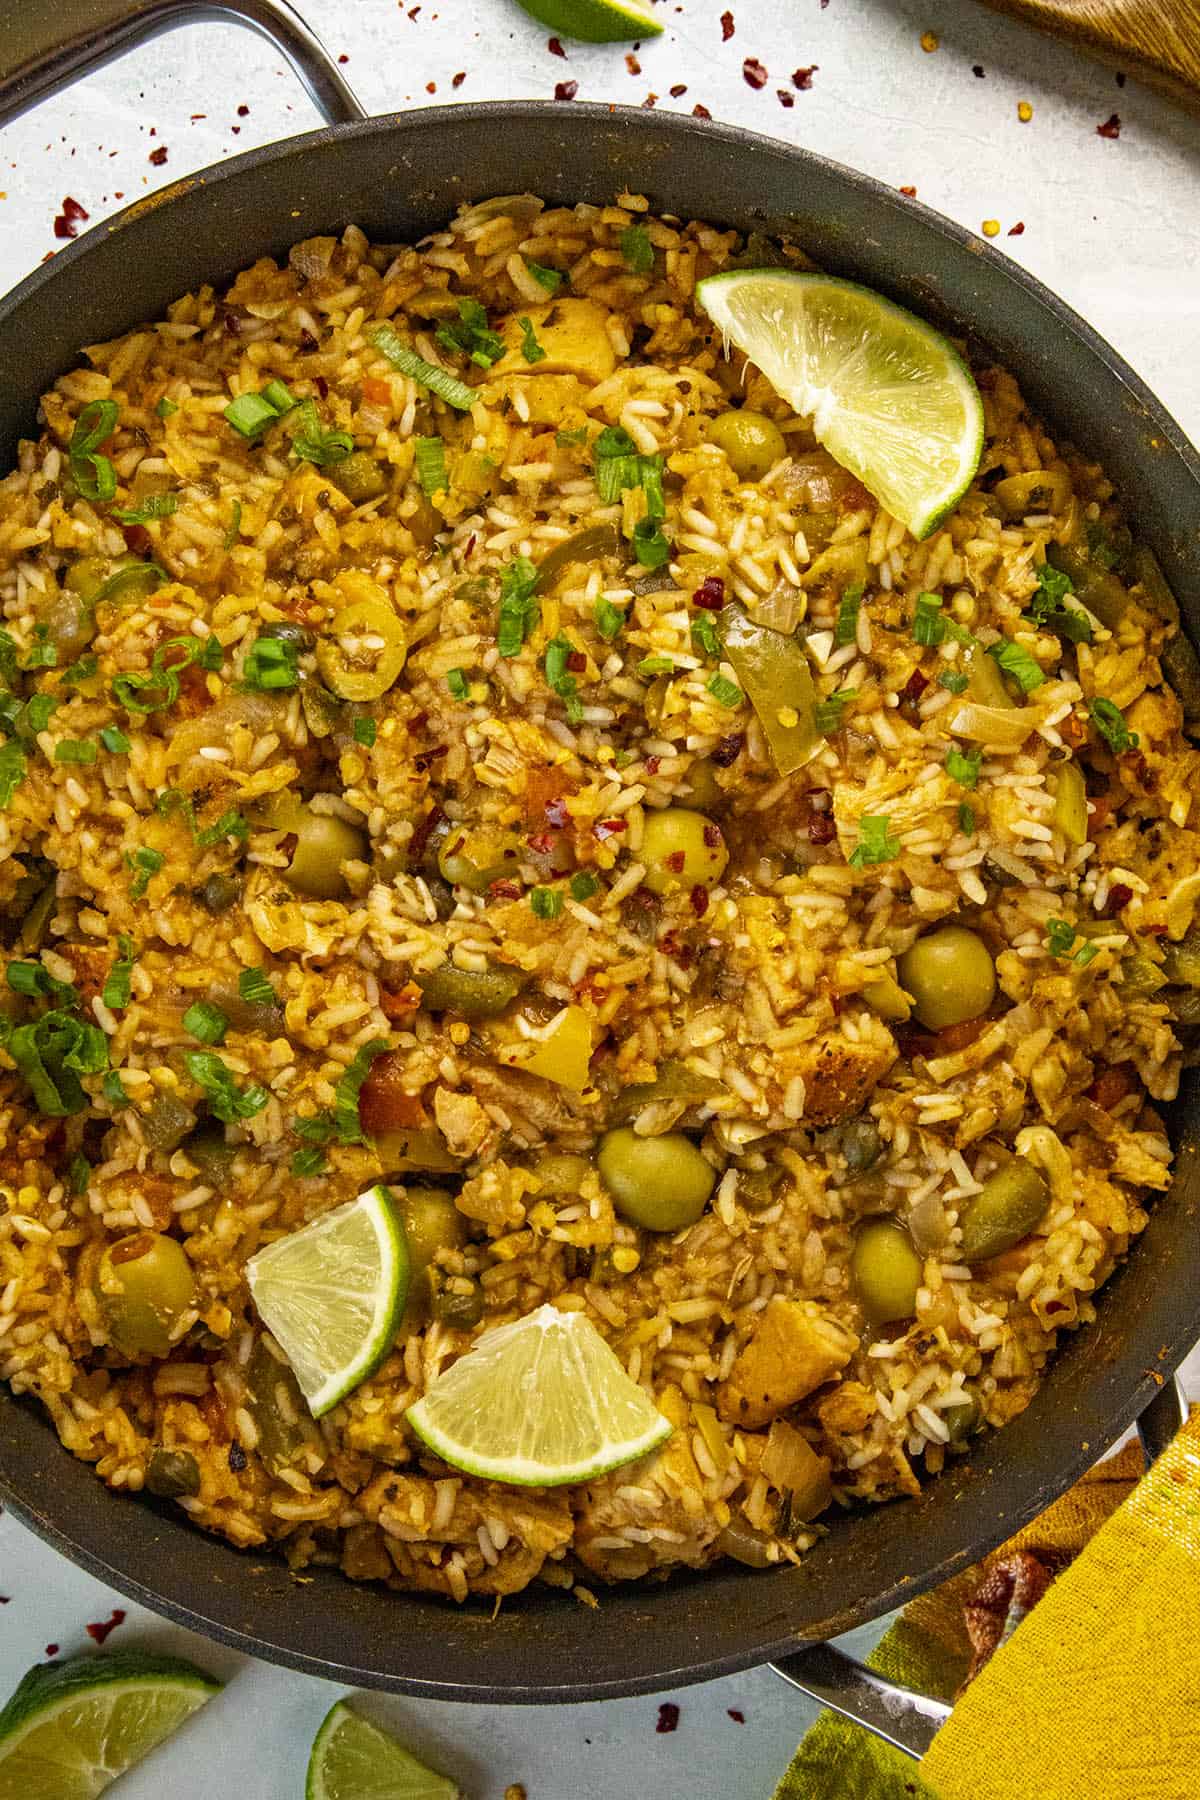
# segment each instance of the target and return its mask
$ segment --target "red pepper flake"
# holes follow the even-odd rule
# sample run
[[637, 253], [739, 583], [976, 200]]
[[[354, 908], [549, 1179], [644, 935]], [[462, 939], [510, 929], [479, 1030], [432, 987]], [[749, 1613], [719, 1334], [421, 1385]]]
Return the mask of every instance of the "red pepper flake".
[[641, 64], [635, 55], [631, 52], [627, 52], [624, 58], [625, 64], [629, 73], [634, 76], [640, 75], [641, 71]]
[[594, 826], [594, 834], [597, 839], [602, 842], [615, 835], [623, 833], [627, 830], [627, 820], [618, 817], [600, 821]]
[[556, 797], [545, 802], [544, 812], [547, 821], [553, 828], [562, 829], [569, 825], [570, 819], [566, 805], [562, 798]]
[[745, 1715], [742, 1710], [734, 1708], [727, 1709], [728, 1716], [736, 1723], [741, 1724], [745, 1724]]
[[123, 527], [123, 533], [127, 547], [134, 555], [145, 555], [153, 546], [153, 541], [145, 527], [139, 524]]
[[720, 767], [729, 767], [736, 761], [744, 746], [744, 734], [736, 733], [721, 738], [711, 754], [711, 760]]
[[797, 68], [793, 73], [791, 78], [794, 85], [799, 91], [809, 91], [812, 87], [814, 74], [819, 69], [819, 65], [809, 65], [811, 66]]
[[300, 334], [298, 348], [301, 353], [310, 353], [318, 349], [318, 340], [312, 333], [303, 327]]
[[426, 83], [426, 89], [425, 91], [431, 94], [435, 94], [437, 90], [436, 82], [432, 81]]
[[777, 96], [782, 106], [786, 109], [790, 109], [794, 107], [795, 101], [794, 95], [787, 89], [781, 88], [777, 90]]
[[553, 97], [555, 101], [568, 102], [574, 100], [578, 91], [578, 81], [570, 80], [556, 84]]
[[1024, 234], [1025, 226], [1023, 221], [1018, 221], [1009, 230], [1007, 235], [1012, 236], [1019, 236]]
[[1111, 140], [1119, 139], [1121, 124], [1120, 115], [1114, 111], [1107, 120], [1096, 127], [1096, 133], [1103, 138]]
[[707, 887], [701, 882], [692, 887], [689, 898], [692, 909], [698, 918], [702, 918], [708, 909], [710, 896]]
[[722, 833], [717, 825], [709, 823], [703, 827], [703, 839], [706, 846], [710, 848], [719, 847], [722, 843]]
[[237, 117], [245, 117], [249, 115], [250, 109], [248, 105], [244, 103], [237, 106]]
[[706, 120], [711, 120], [713, 115], [709, 109], [698, 102], [692, 109], [692, 116]]
[[338, 63], [342, 65], [348, 64], [349, 60], [349, 57], [347, 53], [341, 53], [338, 57]]
[[656, 1733], [661, 1734], [667, 1734], [675, 1731], [678, 1726], [680, 1714], [680, 1708], [678, 1704], [671, 1702], [664, 1702], [659, 1705]]
[[530, 848], [537, 854], [547, 854], [553, 850], [555, 841], [553, 834], [548, 831], [531, 834], [527, 836], [526, 841]]
[[455, 73], [452, 79], [451, 85], [453, 89], [457, 89], [461, 87], [466, 80], [466, 71], [460, 71]]
[[766, 84], [769, 78], [767, 69], [757, 58], [747, 57], [743, 63], [743, 77], [746, 83], [754, 90], [761, 90]]
[[426, 772], [438, 758], [446, 754], [448, 745], [439, 745], [420, 753], [413, 759], [413, 766], [419, 772]]
[[903, 196], [914, 199], [917, 195], [917, 189], [915, 185], [901, 185], [898, 190]]
[[1104, 916], [1111, 918], [1117, 915], [1131, 900], [1133, 896], [1132, 890], [1128, 885], [1117, 883], [1110, 888], [1103, 911]]
[[50, 1643], [45, 1648], [45, 1655], [51, 1658], [58, 1655], [60, 1646], [56, 1643]]
[[239, 336], [244, 322], [239, 314], [231, 310], [224, 310], [222, 318], [223, 329], [226, 333], [234, 337]]
[[901, 693], [901, 698], [911, 700], [918, 700], [929, 684], [928, 678], [924, 675], [920, 669], [914, 669]]
[[160, 145], [150, 153], [148, 159], [151, 164], [155, 166], [161, 166], [166, 163], [168, 156], [168, 148], [164, 145]]
[[646, 773], [652, 775], [657, 774], [661, 764], [661, 758], [656, 755], [645, 757], [644, 765]]
[[491, 897], [498, 898], [519, 899], [523, 891], [519, 883], [515, 881], [502, 878], [489, 884], [488, 892]]
[[656, 106], [658, 97], [656, 93], [650, 91], [642, 103], [642, 110], [653, 110]]
[[587, 668], [587, 659], [585, 653], [578, 651], [574, 651], [568, 654], [567, 663], [568, 670], [573, 673], [581, 673]]
[[682, 873], [685, 865], [686, 857], [685, 851], [681, 850], [668, 854], [664, 859], [667, 867], [674, 873]]
[[720, 16], [723, 43], [728, 41], [735, 35], [735, 23], [733, 13], [727, 10]]
[[693, 604], [699, 609], [709, 611], [720, 611], [724, 604], [725, 591], [723, 579], [715, 576], [707, 576], [692, 594]]
[[314, 384], [317, 388], [318, 394], [321, 399], [327, 398], [328, 394], [328, 384], [327, 380], [323, 375], [317, 374], [314, 378]]
[[101, 1622], [95, 1622], [87, 1624], [86, 1629], [88, 1635], [99, 1645], [103, 1645], [113, 1630], [123, 1623], [127, 1615], [124, 1609], [116, 1608], [112, 1612], [108, 1620]]
[[563, 59], [567, 59], [567, 54], [559, 38], [555, 36], [548, 38], [547, 46], [548, 52]]
[[687, 92], [687, 88], [686, 84], [679, 83], [672, 86], [669, 90], [670, 96], [674, 98], [680, 97]]
[[78, 222], [88, 220], [89, 214], [79, 202], [70, 196], [63, 199], [61, 213], [54, 219], [53, 226], [54, 236], [59, 239], [73, 239], [77, 236]]
[[831, 813], [813, 813], [809, 819], [807, 829], [809, 840], [812, 844], [819, 846], [827, 844], [836, 836], [836, 824]]

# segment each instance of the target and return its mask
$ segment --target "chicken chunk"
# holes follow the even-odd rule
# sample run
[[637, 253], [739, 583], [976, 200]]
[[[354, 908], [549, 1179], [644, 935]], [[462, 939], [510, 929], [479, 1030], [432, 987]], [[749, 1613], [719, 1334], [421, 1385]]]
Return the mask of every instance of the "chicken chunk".
[[453, 1156], [462, 1160], [468, 1160], [478, 1154], [494, 1128], [487, 1114], [475, 1098], [438, 1085], [434, 1097], [434, 1114], [436, 1122]]
[[857, 1022], [861, 1028], [858, 1035], [852, 1038], [838, 1030], [828, 1031], [787, 1051], [776, 1061], [776, 1078], [785, 1089], [797, 1075], [805, 1085], [804, 1125], [823, 1128], [859, 1114], [873, 1090], [895, 1060], [898, 1048], [888, 1028], [872, 1015], [866, 1013]]
[[[655, 1568], [675, 1564], [702, 1567], [722, 1526], [703, 1492], [703, 1479], [691, 1451], [689, 1431], [679, 1427], [662, 1448], [645, 1459], [585, 1487], [577, 1501], [575, 1552], [588, 1569], [603, 1579], [613, 1581], [639, 1578]], [[686, 1415], [686, 1404], [678, 1390], [669, 1390], [658, 1399], [661, 1409], [672, 1417]]]
[[[439, 1481], [389, 1472], [376, 1478], [359, 1496], [360, 1510], [383, 1531], [388, 1553], [398, 1571], [415, 1586], [462, 1599], [462, 1575], [476, 1593], [505, 1594], [518, 1591], [536, 1576], [547, 1558], [560, 1556], [570, 1541], [573, 1529], [568, 1501], [563, 1493], [518, 1493], [498, 1486]], [[446, 1569], [447, 1560], [456, 1553], [459, 1562], [453, 1575]], [[447, 1511], [442, 1500], [452, 1486], [453, 1506]]]
[[495, 378], [517, 373], [525, 375], [573, 374], [591, 383], [603, 381], [614, 372], [616, 358], [607, 330], [605, 310], [590, 299], [568, 298], [529, 308], [518, 316], [529, 320], [536, 340], [545, 354], [531, 365], [522, 350], [523, 329], [516, 316], [506, 321], [504, 336], [509, 349], [491, 373]]
[[769, 1302], [750, 1341], [740, 1353], [729, 1376], [718, 1391], [718, 1411], [725, 1420], [751, 1429], [765, 1424], [837, 1374], [848, 1363], [859, 1340], [814, 1303], [789, 1300], [776, 1296]]

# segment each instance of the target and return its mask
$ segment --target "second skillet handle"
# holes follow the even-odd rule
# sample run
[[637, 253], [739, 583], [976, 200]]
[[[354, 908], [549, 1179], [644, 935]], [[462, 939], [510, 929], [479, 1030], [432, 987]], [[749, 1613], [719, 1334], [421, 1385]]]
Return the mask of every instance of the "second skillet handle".
[[343, 78], [332, 56], [287, 0], [66, 0], [0, 0], [0, 125], [89, 70], [167, 30], [192, 21], [225, 18], [240, 21], [267, 38], [293, 65], [319, 110], [329, 123], [355, 122], [369, 116]]
[[[888, 1680], [830, 1643], [812, 1643], [771, 1665], [775, 1672], [823, 1706], [860, 1725], [895, 1748], [919, 1761], [951, 1711], [950, 1705]], [[1167, 1380], [1138, 1419], [1138, 1430], [1148, 1467], [1153, 1462], [1181, 1428], [1188, 1414], [1176, 1379]]]

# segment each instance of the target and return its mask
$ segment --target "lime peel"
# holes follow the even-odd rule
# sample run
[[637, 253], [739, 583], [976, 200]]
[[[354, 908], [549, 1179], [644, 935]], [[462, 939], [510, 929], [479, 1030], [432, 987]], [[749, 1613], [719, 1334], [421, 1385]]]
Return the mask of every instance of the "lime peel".
[[525, 1317], [484, 1334], [469, 1351], [440, 1376], [405, 1416], [415, 1432], [445, 1461], [473, 1475], [519, 1486], [555, 1486], [594, 1479], [655, 1450], [670, 1434], [672, 1426], [629, 1375], [586, 1315], [545, 1305]]
[[928, 537], [951, 511], [976, 475], [984, 442], [984, 408], [969, 368], [950, 343], [927, 323], [873, 291], [850, 281], [799, 270], [743, 269], [710, 275], [696, 286], [696, 300], [721, 331], [725, 344], [736, 344], [800, 416], [811, 418], [814, 435], [918, 540]]
[[331, 1707], [314, 1740], [307, 1771], [305, 1800], [459, 1800], [461, 1791], [453, 1782], [425, 1766], [394, 1737], [352, 1711], [343, 1700]]
[[315, 1419], [321, 1417], [376, 1370], [389, 1352], [407, 1300], [409, 1264], [403, 1229], [386, 1188], [380, 1184], [259, 1251], [246, 1265], [246, 1277], [259, 1314], [288, 1359]]

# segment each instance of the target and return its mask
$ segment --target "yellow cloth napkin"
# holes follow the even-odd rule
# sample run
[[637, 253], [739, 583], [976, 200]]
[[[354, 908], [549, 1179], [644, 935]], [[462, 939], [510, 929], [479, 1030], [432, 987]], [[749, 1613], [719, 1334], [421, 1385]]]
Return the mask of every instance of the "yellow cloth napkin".
[[963, 1696], [918, 1773], [912, 1761], [828, 1713], [808, 1733], [777, 1791], [776, 1800], [1049, 1800], [1193, 1800], [1200, 1789], [1200, 1413], [1139, 1485], [1141, 1453], [1133, 1444], [1091, 1472], [1077, 1486], [982, 1563], [912, 1603], [867, 1660], [883, 1675], [951, 1701], [972, 1660], [962, 1606], [991, 1568], [1017, 1550], [1030, 1550], [1055, 1564], [1076, 1557]]

